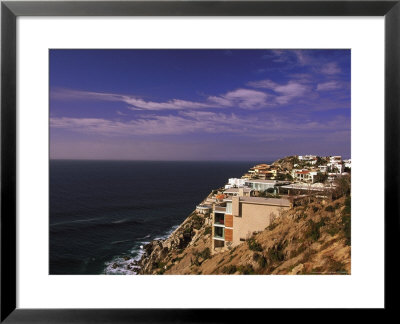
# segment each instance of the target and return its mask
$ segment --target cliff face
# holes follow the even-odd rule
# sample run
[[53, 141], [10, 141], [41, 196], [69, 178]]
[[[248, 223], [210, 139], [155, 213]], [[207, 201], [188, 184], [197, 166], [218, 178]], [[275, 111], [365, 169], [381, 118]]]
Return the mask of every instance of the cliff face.
[[193, 274], [192, 264], [200, 263], [206, 258], [210, 257], [211, 245], [211, 220], [210, 216], [206, 216], [192, 212], [188, 218], [166, 239], [153, 241], [144, 247], [145, 253], [136, 266], [140, 268], [137, 274]]
[[230, 251], [211, 255], [211, 228], [207, 223], [207, 219], [194, 213], [165, 241], [155, 241], [146, 246], [148, 253], [140, 260], [141, 274], [350, 274], [351, 270], [350, 255], [350, 197], [343, 197], [334, 201], [311, 201], [287, 211], [271, 225], [263, 231]]

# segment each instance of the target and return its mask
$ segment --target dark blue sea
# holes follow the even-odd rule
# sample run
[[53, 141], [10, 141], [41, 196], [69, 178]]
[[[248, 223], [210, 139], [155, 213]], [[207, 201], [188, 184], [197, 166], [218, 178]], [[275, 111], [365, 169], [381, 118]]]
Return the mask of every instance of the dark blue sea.
[[166, 162], [144, 161], [93, 161], [51, 160], [50, 168], [50, 274], [130, 274], [124, 267], [115, 267], [115, 265], [140, 257], [142, 251], [140, 247], [154, 239], [167, 237], [195, 208], [211, 191], [226, 184], [229, 178], [239, 177], [257, 162]]

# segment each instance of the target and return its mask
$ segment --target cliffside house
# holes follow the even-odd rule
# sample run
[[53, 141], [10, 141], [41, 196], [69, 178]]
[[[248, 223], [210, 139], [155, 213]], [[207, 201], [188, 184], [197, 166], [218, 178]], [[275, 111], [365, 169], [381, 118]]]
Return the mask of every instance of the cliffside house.
[[298, 156], [298, 159], [301, 161], [305, 162], [309, 164], [314, 165], [317, 163], [317, 156], [315, 155], [306, 155], [302, 156]]
[[347, 159], [349, 160], [343, 160], [344, 166], [345, 167], [351, 169], [351, 159]]
[[196, 212], [199, 214], [207, 215], [211, 213], [212, 209], [212, 205], [206, 204], [201, 204], [196, 206]]
[[320, 172], [322, 173], [326, 173], [328, 170], [327, 171], [328, 167], [327, 165], [321, 165], [319, 166], [318, 167]]
[[228, 183], [229, 184], [225, 185], [225, 189], [239, 187], [243, 187], [245, 183], [245, 179], [235, 178], [230, 178], [228, 179]]
[[285, 199], [252, 197], [236, 195], [238, 196], [227, 197], [222, 203], [214, 206], [212, 221], [212, 249], [213, 253], [217, 251], [224, 250], [230, 247], [236, 246], [252, 236], [253, 232], [263, 231], [272, 222], [274, 218], [279, 216], [285, 210], [290, 209], [292, 205], [289, 200]]
[[264, 191], [270, 188], [274, 188], [281, 185], [290, 184], [290, 182], [288, 181], [268, 180], [247, 180], [244, 185], [254, 190], [260, 191]]
[[335, 188], [331, 185], [325, 185], [321, 183], [308, 184], [306, 183], [295, 183], [293, 184], [287, 185], [279, 187], [278, 193], [291, 196], [302, 195], [312, 195], [316, 196], [327, 197], [331, 196], [332, 192]]
[[268, 170], [263, 170], [259, 171], [258, 176], [259, 179], [266, 180], [271, 179], [271, 180], [276, 178], [278, 174], [278, 170], [276, 169], [272, 169]]
[[239, 188], [230, 188], [225, 190], [224, 193], [227, 197], [238, 196], [245, 196], [250, 197], [252, 189], [250, 188], [245, 187], [241, 187]]
[[330, 163], [342, 163], [342, 157], [340, 156], [330, 156]]
[[314, 181], [314, 177], [318, 174], [316, 173], [318, 172], [309, 170], [303, 169], [301, 170], [294, 170], [292, 171], [292, 175], [293, 179], [302, 182], [313, 183]]
[[341, 174], [344, 170], [343, 164], [338, 162], [331, 162], [327, 164], [328, 168], [328, 173], [330, 170], [330, 173], [337, 173]]

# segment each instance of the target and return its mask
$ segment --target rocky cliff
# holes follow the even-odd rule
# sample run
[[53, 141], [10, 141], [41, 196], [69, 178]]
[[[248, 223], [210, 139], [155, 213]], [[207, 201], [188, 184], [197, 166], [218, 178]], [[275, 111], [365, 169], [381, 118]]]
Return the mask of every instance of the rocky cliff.
[[[144, 247], [145, 253], [135, 265], [138, 274], [351, 274], [351, 239], [350, 235], [351, 203], [350, 188], [346, 188], [338, 199], [332, 200], [327, 199], [323, 200], [312, 197], [303, 200], [301, 205], [285, 212], [263, 231], [255, 235], [238, 246], [227, 251], [215, 254], [211, 254], [211, 221], [210, 216], [205, 216], [194, 212], [165, 240], [159, 240], [151, 242]], [[295, 161], [287, 160], [279, 162], [289, 165]]]
[[286, 212], [271, 225], [262, 232], [255, 235], [246, 242], [228, 251], [211, 255], [211, 227], [207, 224], [208, 219], [193, 212], [184, 222], [169, 238], [163, 241], [153, 241], [145, 247], [146, 253], [139, 262], [140, 274], [350, 274], [351, 270], [350, 253], [350, 197], [342, 197], [333, 201], [321, 201], [313, 199]]

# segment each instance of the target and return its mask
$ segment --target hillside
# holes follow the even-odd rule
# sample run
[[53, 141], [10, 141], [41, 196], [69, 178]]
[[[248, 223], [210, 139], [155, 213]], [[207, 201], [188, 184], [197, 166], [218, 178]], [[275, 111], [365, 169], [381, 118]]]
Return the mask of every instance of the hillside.
[[350, 253], [350, 197], [342, 197], [333, 201], [319, 201], [313, 198], [302, 205], [287, 211], [264, 231], [255, 235], [247, 241], [228, 251], [211, 255], [211, 228], [208, 224], [208, 218], [192, 213], [178, 229], [166, 241], [154, 241], [145, 247], [146, 253], [137, 265], [141, 267], [140, 274], [347, 274], [351, 274]]

